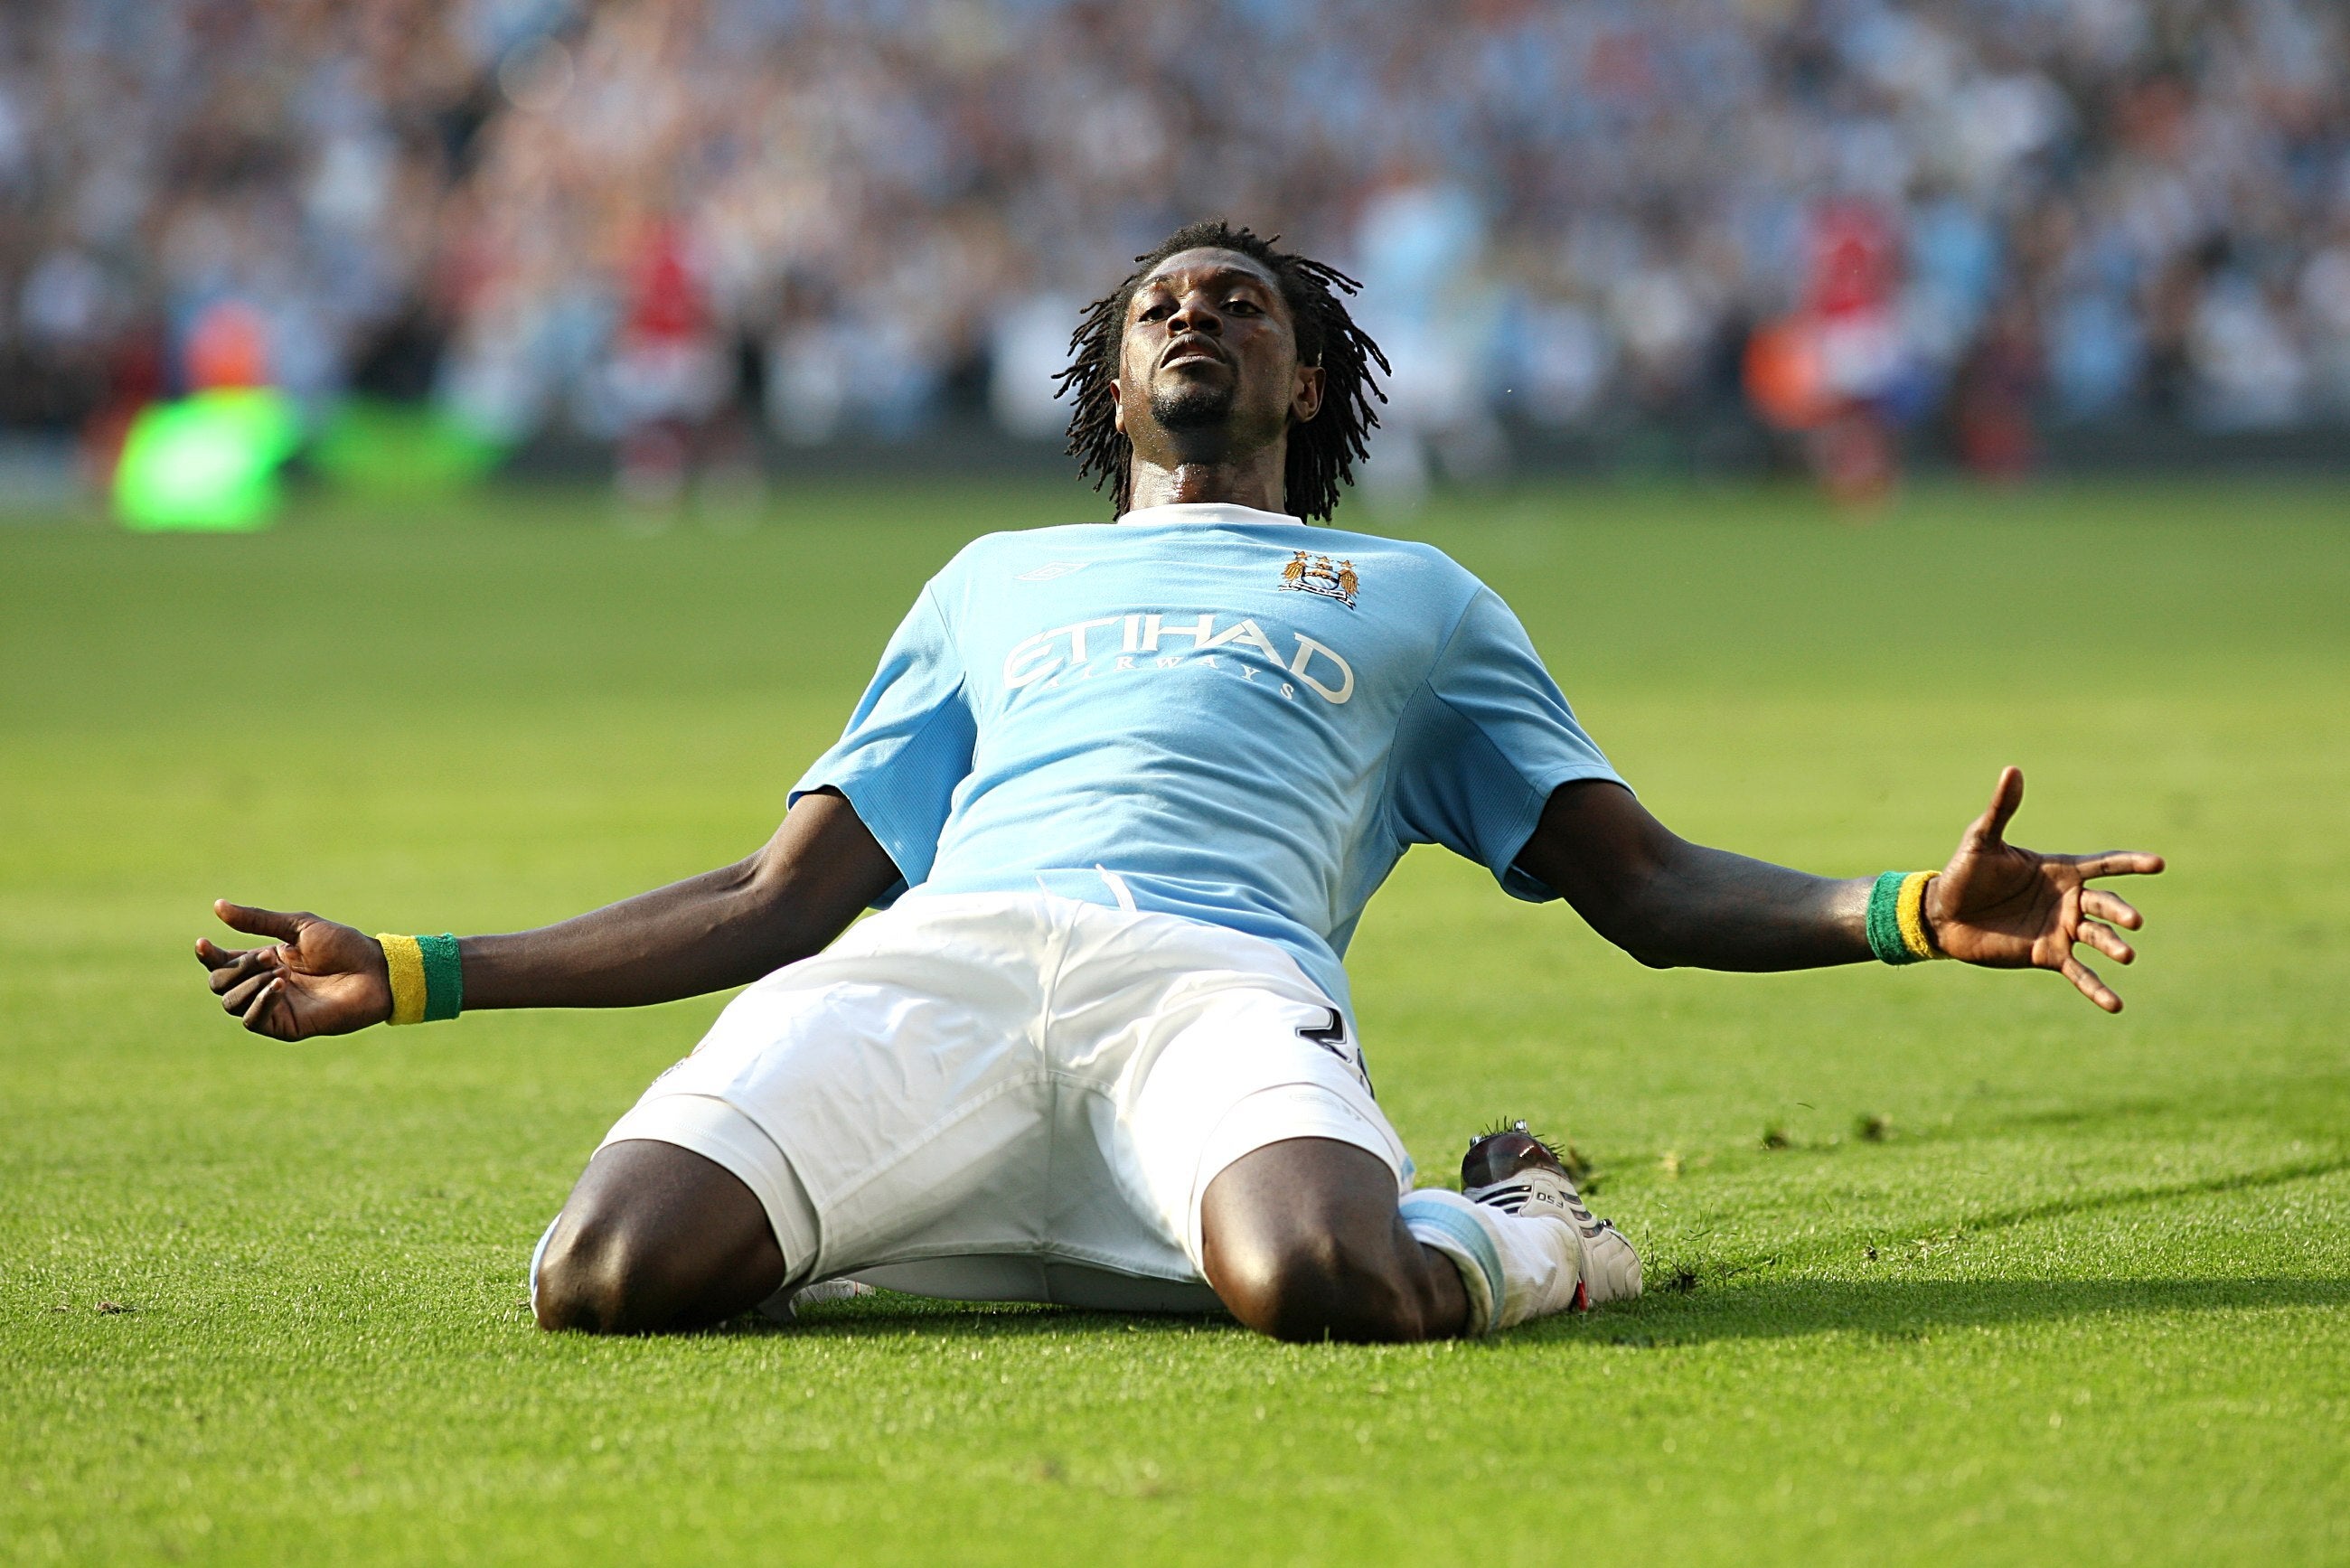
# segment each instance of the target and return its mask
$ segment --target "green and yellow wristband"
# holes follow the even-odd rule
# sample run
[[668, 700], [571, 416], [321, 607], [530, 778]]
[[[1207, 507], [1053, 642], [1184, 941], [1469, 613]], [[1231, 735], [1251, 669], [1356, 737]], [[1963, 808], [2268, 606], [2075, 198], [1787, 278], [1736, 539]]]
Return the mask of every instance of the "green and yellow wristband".
[[1902, 872], [1889, 871], [1879, 875], [1873, 886], [1866, 917], [1866, 934], [1874, 956], [1887, 964], [1901, 965], [1945, 957], [1931, 940], [1922, 909], [1928, 886], [1938, 873], [1930, 871]]
[[463, 985], [457, 938], [448, 933], [438, 936], [378, 934], [386, 959], [392, 995], [391, 1024], [398, 1025], [455, 1018], [462, 1009]]

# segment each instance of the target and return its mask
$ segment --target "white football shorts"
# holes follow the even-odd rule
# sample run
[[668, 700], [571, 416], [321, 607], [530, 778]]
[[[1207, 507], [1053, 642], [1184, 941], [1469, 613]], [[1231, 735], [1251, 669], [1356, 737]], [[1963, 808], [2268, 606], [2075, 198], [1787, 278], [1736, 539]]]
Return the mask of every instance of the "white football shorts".
[[1118, 1310], [1215, 1310], [1201, 1266], [1201, 1198], [1221, 1170], [1258, 1147], [1295, 1137], [1332, 1138], [1372, 1152], [1410, 1189], [1409, 1157], [1376, 1102], [1351, 1023], [1280, 947], [1262, 939], [1169, 915], [1110, 909], [1045, 894], [915, 896], [856, 925], [825, 953], [772, 973], [734, 999], [692, 1054], [664, 1074], [603, 1140], [662, 1140], [703, 1155], [739, 1177], [762, 1201], [787, 1264], [787, 1288], [837, 1277], [951, 1299], [1042, 1301]]

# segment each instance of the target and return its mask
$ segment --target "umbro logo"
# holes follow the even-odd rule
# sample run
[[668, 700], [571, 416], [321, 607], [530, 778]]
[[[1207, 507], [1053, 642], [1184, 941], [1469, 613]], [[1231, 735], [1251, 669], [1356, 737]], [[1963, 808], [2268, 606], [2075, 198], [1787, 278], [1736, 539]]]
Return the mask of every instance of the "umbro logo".
[[1047, 582], [1073, 574], [1085, 568], [1088, 563], [1081, 561], [1054, 561], [1016, 575], [1015, 580], [1030, 582]]
[[1354, 608], [1359, 579], [1350, 559], [1333, 562], [1331, 558], [1300, 550], [1293, 552], [1293, 559], [1284, 566], [1282, 587], [1335, 599]]

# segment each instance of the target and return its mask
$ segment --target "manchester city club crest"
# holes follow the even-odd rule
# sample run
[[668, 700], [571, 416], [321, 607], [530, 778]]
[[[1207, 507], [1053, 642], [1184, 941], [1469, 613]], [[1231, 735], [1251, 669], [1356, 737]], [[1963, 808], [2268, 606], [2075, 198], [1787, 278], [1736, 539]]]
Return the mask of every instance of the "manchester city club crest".
[[1294, 552], [1292, 560], [1283, 567], [1283, 587], [1338, 600], [1351, 608], [1355, 607], [1358, 578], [1350, 559], [1335, 562], [1328, 556], [1313, 555], [1302, 550]]

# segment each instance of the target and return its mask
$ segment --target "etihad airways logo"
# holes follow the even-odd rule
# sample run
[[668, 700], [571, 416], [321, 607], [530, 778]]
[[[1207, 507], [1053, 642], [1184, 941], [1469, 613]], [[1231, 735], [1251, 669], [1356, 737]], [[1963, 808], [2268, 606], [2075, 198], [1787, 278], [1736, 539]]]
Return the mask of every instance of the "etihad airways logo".
[[[1008, 691], [1037, 685], [1058, 686], [1066, 679], [1094, 679], [1097, 673], [1172, 669], [1197, 664], [1219, 668], [1225, 655], [1241, 679], [1256, 681], [1262, 667], [1243, 653], [1259, 652], [1274, 669], [1333, 704], [1344, 704], [1353, 696], [1357, 680], [1350, 664], [1330, 646], [1302, 633], [1290, 633], [1295, 648], [1286, 656], [1253, 618], [1220, 629], [1213, 613], [1176, 618], [1162, 613], [1137, 613], [1086, 620], [1041, 632], [1016, 644], [1005, 658], [1003, 679]], [[1282, 696], [1294, 699], [1296, 690], [1288, 679], [1277, 681]]]

